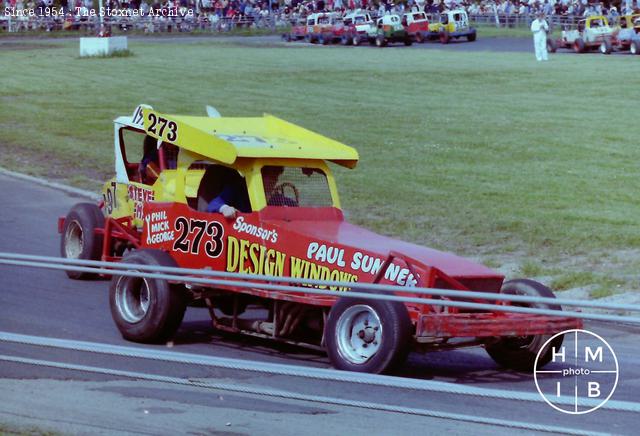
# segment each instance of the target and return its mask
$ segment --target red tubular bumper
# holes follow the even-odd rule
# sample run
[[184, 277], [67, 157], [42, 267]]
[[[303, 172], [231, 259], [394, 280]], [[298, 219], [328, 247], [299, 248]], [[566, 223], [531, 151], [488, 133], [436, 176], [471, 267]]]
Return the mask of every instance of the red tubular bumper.
[[425, 337], [451, 338], [458, 337], [488, 337], [511, 336], [522, 336], [542, 334], [554, 334], [565, 330], [582, 328], [582, 320], [577, 318], [529, 314], [507, 313], [461, 313], [457, 314], [422, 314], [418, 320], [416, 337]]

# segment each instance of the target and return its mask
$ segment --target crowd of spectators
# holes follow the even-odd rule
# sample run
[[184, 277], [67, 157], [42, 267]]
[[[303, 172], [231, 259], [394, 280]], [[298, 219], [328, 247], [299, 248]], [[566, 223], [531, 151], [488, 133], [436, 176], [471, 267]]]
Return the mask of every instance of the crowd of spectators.
[[[126, 11], [112, 16], [144, 17], [151, 18], [144, 29], [153, 32], [153, 23], [179, 20], [193, 25], [188, 28], [222, 27], [232, 25], [258, 26], [265, 25], [283, 25], [314, 12], [323, 11], [345, 14], [354, 9], [368, 10], [373, 16], [423, 10], [429, 13], [437, 13], [446, 9], [465, 8], [471, 17], [483, 15], [532, 16], [537, 12], [543, 12], [548, 16], [582, 16], [603, 14], [615, 19], [618, 15], [640, 10], [640, 0], [623, 0], [612, 3], [591, 3], [586, 0], [383, 0], [103, 0], [104, 11], [109, 15], [113, 11]], [[90, 17], [98, 13], [98, 0], [0, 0], [2, 8], [33, 9], [39, 15], [54, 15], [59, 18], [62, 10], [65, 28], [76, 26], [80, 23], [91, 21]]]

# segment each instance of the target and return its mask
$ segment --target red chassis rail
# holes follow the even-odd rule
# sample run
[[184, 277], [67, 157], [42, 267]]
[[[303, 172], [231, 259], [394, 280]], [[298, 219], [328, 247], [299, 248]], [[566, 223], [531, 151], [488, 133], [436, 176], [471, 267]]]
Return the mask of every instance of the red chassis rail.
[[[497, 310], [491, 311], [479, 311], [441, 305], [407, 303], [410, 317], [415, 326], [415, 337], [420, 342], [427, 341], [431, 338], [472, 338], [553, 334], [570, 329], [582, 328], [582, 320], [570, 317], [514, 313]], [[431, 267], [402, 254], [391, 251], [373, 281], [374, 284], [382, 281], [384, 273], [395, 258], [405, 263], [413, 276], [418, 278], [418, 287], [434, 288], [437, 282], [450, 290], [473, 291], [469, 287], [435, 267]], [[96, 229], [94, 233], [103, 235], [102, 260], [110, 262], [120, 261], [121, 257], [117, 255], [116, 244], [125, 244], [129, 247], [140, 248], [141, 234], [133, 224], [130, 216], [118, 219], [106, 218], [104, 229]], [[251, 287], [251, 281], [247, 281], [247, 287], [219, 286], [220, 290], [247, 294], [267, 299], [294, 302], [307, 305], [331, 307], [340, 295], [340, 291], [336, 291], [336, 297], [299, 292], [274, 292]], [[408, 288], [395, 294], [399, 296], [420, 297], [445, 301], [462, 301], [509, 306], [511, 302], [494, 300], [444, 297], [421, 294], [417, 295]], [[61, 217], [58, 222], [59, 233], [63, 231], [65, 218]]]

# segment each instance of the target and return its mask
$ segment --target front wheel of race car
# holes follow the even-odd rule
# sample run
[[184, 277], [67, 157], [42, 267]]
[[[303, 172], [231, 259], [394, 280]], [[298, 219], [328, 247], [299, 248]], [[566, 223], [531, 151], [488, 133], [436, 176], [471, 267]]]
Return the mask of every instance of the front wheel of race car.
[[[131, 341], [146, 343], [160, 343], [165, 342], [174, 335], [181, 323], [186, 309], [186, 297], [180, 286], [172, 285], [165, 280], [142, 277], [134, 277], [114, 275], [111, 281], [109, 300], [113, 320], [124, 338]], [[177, 265], [171, 256], [163, 251], [148, 249], [141, 249], [133, 252], [123, 258], [121, 262], [134, 264], [169, 267], [176, 267]]]
[[636, 55], [640, 54], [640, 40], [636, 40], [638, 41], [632, 41], [630, 45], [630, 52], [632, 55]]
[[327, 352], [331, 362], [336, 369], [377, 374], [391, 371], [404, 362], [409, 350], [411, 334], [411, 323], [406, 306], [400, 302], [396, 302], [358, 298], [340, 298], [331, 309], [325, 327], [325, 337]]
[[611, 54], [612, 50], [613, 50], [611, 41], [607, 40], [605, 40], [600, 44], [599, 49], [600, 53], [606, 55]]
[[555, 53], [557, 48], [556, 45], [555, 41], [552, 39], [547, 39], [547, 51], [550, 53]]
[[[104, 215], [97, 205], [90, 203], [78, 203], [70, 210], [65, 219], [63, 230], [62, 230], [60, 251], [63, 258], [85, 260], [100, 260], [103, 241], [103, 235], [96, 234], [95, 229], [104, 229]], [[65, 271], [68, 277], [74, 279], [85, 279], [94, 277], [95, 275], [91, 273], [72, 271]]]
[[[529, 372], [533, 371], [537, 355], [545, 343], [553, 335], [533, 335], [518, 337], [502, 337], [491, 343], [486, 344], [485, 348], [487, 352], [495, 362], [504, 367], [520, 371]], [[511, 295], [521, 295], [535, 297], [555, 298], [553, 292], [547, 287], [538, 282], [527, 279], [518, 279], [505, 282], [500, 293]], [[538, 360], [538, 369], [549, 363], [552, 357], [553, 348], [559, 349], [563, 341], [563, 335], [559, 335], [552, 341]], [[520, 303], [519, 306], [562, 311], [561, 306], [539, 303]]]

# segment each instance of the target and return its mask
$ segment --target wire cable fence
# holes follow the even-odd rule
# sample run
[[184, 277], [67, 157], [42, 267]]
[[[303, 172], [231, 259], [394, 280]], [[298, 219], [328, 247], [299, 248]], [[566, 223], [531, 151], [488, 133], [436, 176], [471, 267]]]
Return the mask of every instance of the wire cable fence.
[[[330, 296], [355, 297], [420, 304], [428, 304], [445, 308], [452, 307], [469, 309], [567, 317], [634, 324], [640, 324], [640, 316], [634, 315], [603, 313], [587, 313], [574, 310], [559, 310], [550, 306], [579, 307], [631, 313], [640, 312], [640, 305], [577, 300], [483, 292], [427, 288], [320, 280], [301, 278], [269, 276], [196, 269], [191, 269], [111, 262], [92, 261], [0, 252], [0, 264], [57, 270], [85, 272], [96, 274], [151, 278], [214, 287], [247, 287], [272, 292], [298, 293]], [[395, 295], [395, 293], [410, 293], [416, 296]], [[527, 303], [528, 307], [508, 303]], [[347, 290], [334, 292], [330, 287]]]

